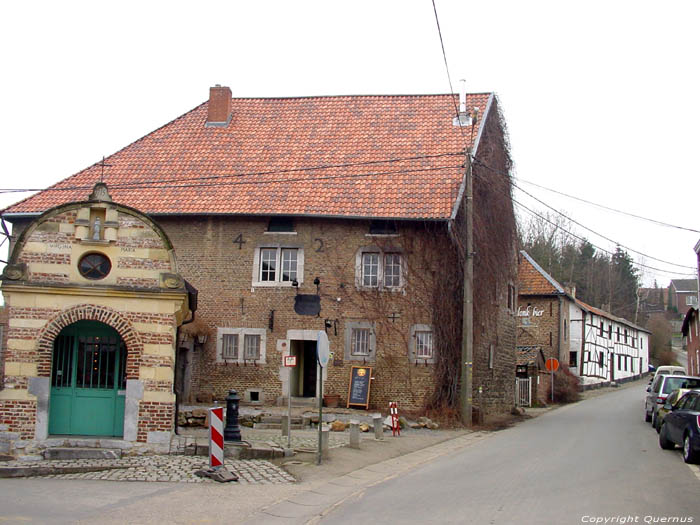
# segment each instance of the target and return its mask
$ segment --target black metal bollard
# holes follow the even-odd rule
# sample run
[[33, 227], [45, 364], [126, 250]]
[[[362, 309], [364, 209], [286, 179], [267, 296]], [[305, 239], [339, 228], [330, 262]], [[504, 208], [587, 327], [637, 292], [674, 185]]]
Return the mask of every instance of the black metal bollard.
[[224, 429], [224, 442], [236, 441], [239, 442], [241, 439], [240, 427], [238, 422], [240, 398], [235, 390], [230, 390], [226, 400], [227, 404], [226, 411], [226, 425]]

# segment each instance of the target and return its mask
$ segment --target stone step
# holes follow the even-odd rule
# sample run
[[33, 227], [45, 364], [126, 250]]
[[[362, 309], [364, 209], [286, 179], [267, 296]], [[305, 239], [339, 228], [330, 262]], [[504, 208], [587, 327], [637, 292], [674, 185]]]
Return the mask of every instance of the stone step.
[[[255, 423], [253, 428], [261, 430], [281, 430], [281, 423]], [[293, 430], [303, 430], [304, 426], [300, 423], [292, 423], [291, 428]]]
[[44, 452], [44, 458], [48, 460], [89, 459], [120, 459], [122, 450], [118, 449], [96, 448], [66, 447], [47, 448]]
[[[281, 424], [282, 420], [282, 416], [278, 415], [268, 415], [260, 417], [260, 423], [277, 424]], [[302, 424], [302, 417], [298, 416], [291, 418], [292, 424]]]

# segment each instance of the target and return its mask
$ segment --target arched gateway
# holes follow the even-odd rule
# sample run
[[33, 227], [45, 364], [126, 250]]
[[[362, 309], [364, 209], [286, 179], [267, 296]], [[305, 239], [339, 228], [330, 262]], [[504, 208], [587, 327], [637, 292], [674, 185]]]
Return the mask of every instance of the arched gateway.
[[185, 282], [178, 273], [175, 255], [169, 240], [161, 228], [141, 212], [112, 202], [105, 185], [98, 182], [88, 200], [58, 206], [27, 222], [11, 249], [11, 258], [2, 275], [2, 291], [8, 311], [7, 349], [5, 354], [4, 389], [0, 391], [0, 415], [8, 415], [10, 430], [40, 446], [49, 437], [70, 435], [115, 437], [134, 442], [162, 442], [173, 430], [174, 403], [175, 340], [177, 327], [190, 315], [190, 302]]

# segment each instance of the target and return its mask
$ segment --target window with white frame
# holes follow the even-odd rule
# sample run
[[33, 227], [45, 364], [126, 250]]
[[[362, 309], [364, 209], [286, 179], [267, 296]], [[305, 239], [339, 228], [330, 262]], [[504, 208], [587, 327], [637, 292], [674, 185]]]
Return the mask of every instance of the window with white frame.
[[217, 344], [216, 363], [228, 363], [233, 362], [242, 363], [254, 361], [258, 364], [264, 364], [266, 356], [266, 330], [254, 328], [237, 328], [219, 327], [217, 330]]
[[401, 258], [400, 254], [394, 253], [384, 254], [384, 287], [389, 288], [398, 288], [401, 283]]
[[361, 249], [357, 254], [356, 261], [356, 282], [358, 287], [372, 289], [386, 289], [393, 290], [400, 289], [403, 285], [403, 262], [401, 253], [393, 251], [384, 251], [375, 247]]
[[415, 343], [416, 359], [431, 359], [433, 356], [433, 334], [429, 331], [415, 331]]
[[244, 360], [258, 360], [260, 357], [260, 340], [261, 338], [259, 334], [244, 334]]
[[368, 321], [350, 321], [345, 323], [345, 340], [344, 359], [351, 361], [360, 361], [365, 362], [374, 360], [376, 356], [376, 338], [373, 324]]
[[362, 253], [362, 287], [378, 287], [379, 279], [379, 263], [380, 253]]
[[689, 306], [697, 306], [697, 298], [696, 296], [688, 295], [690, 296], [686, 296], [686, 305]]
[[351, 335], [351, 355], [356, 356], [370, 356], [370, 328], [353, 328]]
[[411, 327], [409, 345], [409, 359], [417, 363], [435, 363], [435, 358], [434, 333], [431, 325], [424, 325], [418, 324]]
[[291, 286], [295, 280], [299, 283], [303, 283], [303, 248], [297, 247], [276, 245], [278, 246], [263, 246], [256, 248], [254, 258], [254, 265], [253, 284], [256, 286]]
[[221, 355], [224, 360], [231, 360], [238, 361], [238, 347], [239, 335], [237, 334], [227, 333], [222, 335], [222, 344]]

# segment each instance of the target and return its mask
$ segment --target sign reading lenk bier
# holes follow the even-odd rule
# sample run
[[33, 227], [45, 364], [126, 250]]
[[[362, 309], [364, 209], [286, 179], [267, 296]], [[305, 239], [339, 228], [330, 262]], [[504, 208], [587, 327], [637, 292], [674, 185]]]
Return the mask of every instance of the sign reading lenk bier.
[[351, 406], [363, 406], [368, 409], [371, 383], [372, 367], [351, 366], [350, 381], [348, 394], [347, 409]]
[[524, 310], [522, 306], [518, 307], [517, 317], [540, 317], [544, 314], [544, 309], [535, 307], [536, 306], [529, 305]]

